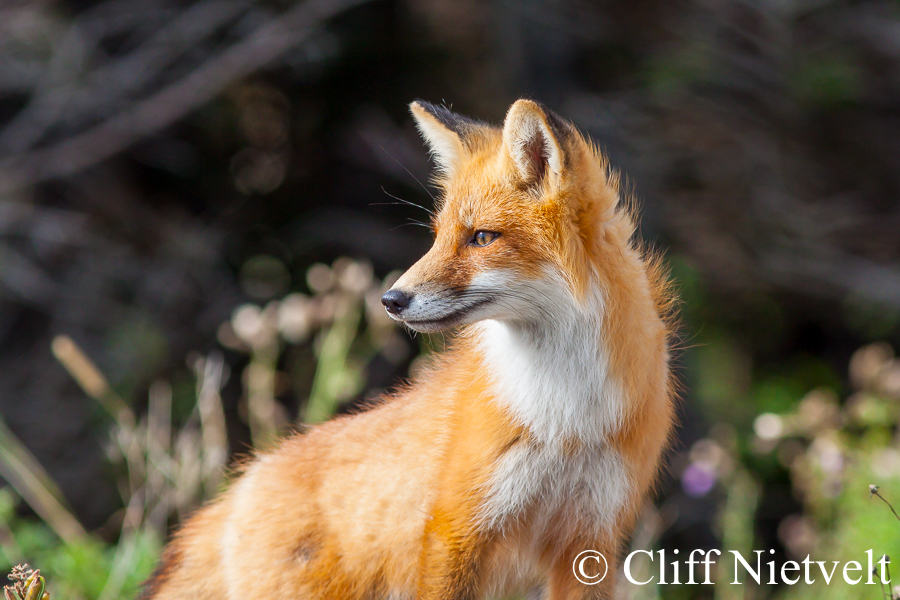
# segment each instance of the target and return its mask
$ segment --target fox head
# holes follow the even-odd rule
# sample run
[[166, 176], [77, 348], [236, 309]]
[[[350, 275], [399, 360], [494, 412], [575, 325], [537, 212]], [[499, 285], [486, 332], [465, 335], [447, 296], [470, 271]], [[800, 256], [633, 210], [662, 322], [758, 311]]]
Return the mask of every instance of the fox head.
[[633, 231], [630, 220], [615, 219], [618, 195], [616, 178], [610, 175], [606, 162], [571, 124], [532, 100], [519, 100], [510, 107], [501, 129], [452, 113], [446, 108], [415, 100], [409, 107], [438, 167], [438, 182], [442, 190], [440, 205], [433, 220], [434, 243], [430, 251], [411, 267], [381, 299], [391, 317], [420, 332], [433, 332], [488, 319], [528, 324], [550, 319], [583, 301], [602, 270], [598, 262], [604, 254], [619, 254]]

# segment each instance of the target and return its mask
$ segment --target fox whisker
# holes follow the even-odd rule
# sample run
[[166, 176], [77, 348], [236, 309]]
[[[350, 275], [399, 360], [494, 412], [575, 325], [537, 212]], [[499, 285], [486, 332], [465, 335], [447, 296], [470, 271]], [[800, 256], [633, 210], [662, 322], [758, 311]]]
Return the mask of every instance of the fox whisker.
[[380, 149], [409, 174], [422, 188], [431, 198], [433, 200], [435, 199], [434, 195], [427, 188], [408, 168], [391, 154], [385, 150], [383, 146], [380, 146]]

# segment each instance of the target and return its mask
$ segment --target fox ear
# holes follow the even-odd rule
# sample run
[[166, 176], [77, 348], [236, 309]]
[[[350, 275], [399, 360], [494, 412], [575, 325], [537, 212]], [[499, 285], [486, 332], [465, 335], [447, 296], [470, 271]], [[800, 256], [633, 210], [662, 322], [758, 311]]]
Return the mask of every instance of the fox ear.
[[419, 130], [429, 147], [434, 160], [439, 170], [448, 175], [452, 174], [456, 170], [468, 153], [466, 146], [468, 138], [480, 124], [476, 121], [454, 113], [442, 106], [438, 106], [419, 100], [415, 100], [410, 105], [410, 109]]
[[523, 181], [530, 186], [539, 184], [547, 176], [559, 179], [565, 166], [564, 146], [571, 127], [562, 119], [535, 101], [520, 99], [513, 104], [507, 114], [503, 129], [503, 140]]

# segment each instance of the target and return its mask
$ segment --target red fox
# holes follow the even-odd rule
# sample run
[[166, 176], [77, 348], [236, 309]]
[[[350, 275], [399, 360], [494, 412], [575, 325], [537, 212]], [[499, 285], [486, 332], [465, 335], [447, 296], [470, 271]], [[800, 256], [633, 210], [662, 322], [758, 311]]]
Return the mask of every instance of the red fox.
[[[673, 423], [673, 377], [670, 370], [671, 294], [663, 269], [634, 241], [635, 223], [606, 160], [572, 125], [534, 101], [520, 100], [511, 105], [501, 129], [453, 113], [442, 107], [415, 100], [409, 107], [438, 167], [442, 200], [433, 222], [435, 244], [381, 299], [391, 317], [418, 332], [434, 332], [460, 328], [452, 346], [424, 374], [364, 412], [339, 418], [284, 440], [277, 449], [255, 456], [226, 492], [187, 521], [170, 543], [140, 598], [166, 600], [269, 598], [349, 600], [390, 599], [461, 600], [545, 590], [549, 599], [611, 598], [620, 551], [654, 483]], [[602, 552], [609, 564], [607, 576], [597, 585], [583, 585], [573, 573], [573, 559], [588, 549]]]

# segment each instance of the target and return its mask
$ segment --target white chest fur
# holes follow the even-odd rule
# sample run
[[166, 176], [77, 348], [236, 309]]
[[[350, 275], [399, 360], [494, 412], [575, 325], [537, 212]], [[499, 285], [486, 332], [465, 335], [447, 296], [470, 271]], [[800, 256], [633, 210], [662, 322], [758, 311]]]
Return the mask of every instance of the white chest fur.
[[[611, 528], [627, 498], [629, 486], [627, 472], [618, 453], [606, 442], [621, 424], [624, 400], [621, 389], [609, 375], [608, 357], [602, 346], [600, 324], [603, 314], [602, 298], [598, 294], [588, 307], [578, 307], [568, 298], [556, 298], [552, 322], [523, 324], [492, 320], [477, 324], [479, 344], [493, 381], [496, 397], [513, 418], [528, 429], [533, 441], [514, 446], [500, 459], [489, 482], [488, 499], [482, 514], [483, 523], [492, 527], [502, 526], [507, 517], [519, 514], [526, 508], [535, 507], [547, 518], [559, 515], [574, 526]], [[566, 452], [572, 441], [578, 450]]]
[[622, 395], [619, 386], [608, 377], [608, 360], [601, 350], [597, 327], [587, 323], [571, 322], [549, 333], [518, 329], [498, 321], [479, 322], [480, 344], [492, 378], [497, 398], [518, 422], [526, 426], [539, 441], [552, 444], [562, 439], [577, 439], [588, 444], [602, 444], [619, 426], [622, 416]]
[[558, 446], [523, 444], [510, 450], [496, 465], [481, 518], [483, 525], [490, 529], [502, 528], [509, 518], [529, 510], [536, 521], [530, 527], [536, 538], [545, 535], [551, 519], [558, 518], [571, 531], [609, 530], [615, 526], [619, 512], [627, 500], [629, 483], [625, 468], [618, 453], [607, 447], [586, 447], [574, 453], [566, 453]]

